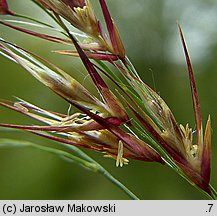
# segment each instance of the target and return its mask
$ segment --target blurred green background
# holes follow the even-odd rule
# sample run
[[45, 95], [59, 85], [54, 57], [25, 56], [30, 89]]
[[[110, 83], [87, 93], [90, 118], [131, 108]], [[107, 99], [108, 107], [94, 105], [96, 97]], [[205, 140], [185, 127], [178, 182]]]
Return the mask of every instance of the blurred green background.
[[[132, 61], [145, 82], [155, 89], [165, 100], [173, 111], [177, 121], [186, 125], [188, 121], [193, 128], [194, 123], [189, 85], [183, 53], [176, 22], [182, 25], [194, 67], [204, 122], [210, 113], [212, 118], [212, 184], [217, 188], [217, 148], [216, 144], [217, 136], [216, 130], [217, 126], [217, 60], [217, 4], [215, 0], [166, 0], [162, 1], [156, 0], [107, 0], [108, 4], [113, 17], [116, 21], [125, 45], [128, 55]], [[50, 154], [31, 149], [6, 149], [0, 149], [0, 199], [129, 199], [126, 195], [102, 176], [88, 171], [74, 164], [70, 164]], [[103, 154], [84, 150], [100, 163], [142, 199], [202, 199], [206, 198], [170, 169], [168, 167], [153, 163], [147, 163], [131, 160], [128, 166], [116, 169], [114, 160], [102, 158]], [[35, 79], [19, 66], [0, 56], [0, 98], [13, 100], [14, 95], [46, 109], [67, 113], [68, 105]], [[37, 53], [55, 63], [91, 89], [92, 83], [79, 61], [69, 57], [65, 57], [55, 54], [49, 51], [62, 47], [61, 46], [28, 36], [0, 25], [0, 36], [19, 45]], [[22, 14], [31, 15], [49, 23], [49, 18], [29, 1], [19, 1], [8, 0], [11, 9]], [[0, 122], [9, 123], [32, 124], [36, 122], [19, 114], [1, 107], [0, 112]], [[58, 145], [53, 142], [27, 133], [5, 133], [1, 132], [0, 136], [32, 141], [42, 145]], [[98, 1], [92, 0], [96, 12], [101, 18]], [[2, 19], [10, 19], [1, 15]]]

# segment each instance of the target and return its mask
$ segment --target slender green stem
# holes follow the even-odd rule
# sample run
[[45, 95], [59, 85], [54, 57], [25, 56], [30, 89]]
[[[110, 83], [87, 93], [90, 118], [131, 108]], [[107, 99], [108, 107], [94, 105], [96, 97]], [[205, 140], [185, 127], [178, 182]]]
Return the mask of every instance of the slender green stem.
[[213, 186], [211, 185], [210, 184], [211, 194], [213, 199], [216, 200], [217, 200], [217, 192]]
[[[101, 174], [125, 193], [132, 199], [135, 200], [139, 200], [139, 198], [125, 186], [98, 163], [93, 159], [82, 151], [76, 147], [74, 146], [65, 145], [66, 149], [67, 149], [74, 152], [75, 153], [81, 157], [78, 157], [69, 152], [62, 150], [45, 146], [40, 145], [32, 143], [32, 142], [18, 140], [6, 139], [0, 139], [0, 147], [31, 147], [47, 152], [51, 153], [60, 157], [66, 159], [71, 162], [73, 162], [91, 171]], [[62, 144], [61, 147], [63, 146]]]
[[[74, 161], [80, 165], [84, 166], [86, 168], [90, 169], [90, 170], [101, 174], [111, 182], [119, 188], [125, 193], [132, 199], [135, 200], [139, 200], [139, 198], [131, 191], [118, 180], [113, 176], [105, 169], [98, 163], [93, 159], [75, 146], [68, 146], [67, 148], [78, 154], [82, 159], [79, 158], [74, 156], [73, 155], [63, 151], [57, 150], [54, 151], [56, 151], [60, 153], [63, 152], [63, 156]], [[48, 150], [52, 153], [54, 150], [49, 148]], [[45, 147], [36, 147], [39, 148], [47, 148]]]
[[[118, 187], [132, 199], [135, 200], [139, 200], [139, 198], [131, 191], [118, 180], [113, 176], [105, 169], [98, 163], [93, 159], [75, 146], [67, 146], [67, 148], [71, 150], [77, 154], [84, 159], [81, 159], [70, 154], [62, 151], [64, 154], [63, 157], [64, 155], [67, 159], [71, 159], [79, 164], [79, 163], [81, 163], [80, 165], [84, 166], [84, 167], [89, 169], [92, 171], [97, 172], [101, 174], [111, 182]], [[51, 152], [54, 150], [50, 150], [50, 147], [49, 150]], [[55, 150], [60, 152], [62, 152], [58, 150], [57, 150]], [[42, 147], [39, 147], [37, 148], [41, 148]], [[43, 148], [47, 148], [45, 147], [44, 147]]]
[[135, 200], [139, 200], [139, 198], [132, 192], [126, 187], [118, 180], [115, 178], [107, 171], [102, 167], [101, 167], [98, 172], [100, 173], [114, 184], [118, 187], [124, 192], [132, 199]]
[[95, 162], [96, 163], [93, 159], [81, 150], [78, 148], [72, 145], [64, 145], [64, 148], [74, 152], [75, 153], [83, 159], [84, 159], [90, 162]]
[[118, 187], [132, 199], [135, 200], [139, 200], [139, 198], [131, 191], [118, 180], [113, 176], [105, 169], [98, 163], [93, 159], [78, 148], [74, 146], [66, 145], [68, 146], [64, 146], [68, 149], [71, 150], [77, 154], [82, 158], [93, 163], [98, 167], [97, 172], [101, 174], [115, 185]]
[[[111, 182], [119, 188], [125, 193], [132, 199], [135, 200], [139, 200], [139, 198], [131, 191], [118, 180], [113, 176], [104, 168], [98, 163], [93, 159], [78, 148], [74, 146], [68, 145], [67, 144], [66, 148], [74, 152], [79, 155], [82, 159], [80, 159], [82, 163], [81, 165], [95, 172], [97, 172], [101, 174]], [[77, 163], [78, 162], [79, 164], [79, 160], [77, 157], [73, 156], [69, 156], [72, 154], [66, 154], [65, 156], [70, 159], [70, 158], [74, 160], [74, 158], [75, 157]], [[87, 162], [85, 164], [85, 161], [89, 161]], [[83, 159], [85, 160], [82, 160]]]

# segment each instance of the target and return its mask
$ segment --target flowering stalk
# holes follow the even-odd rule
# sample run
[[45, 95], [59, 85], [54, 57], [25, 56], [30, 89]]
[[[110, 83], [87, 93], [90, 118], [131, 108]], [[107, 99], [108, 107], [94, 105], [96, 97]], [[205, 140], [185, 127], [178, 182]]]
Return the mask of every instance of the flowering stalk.
[[[209, 115], [204, 134], [199, 99], [195, 82], [192, 66], [180, 25], [179, 29], [187, 64], [190, 83], [196, 128], [196, 142], [193, 141], [193, 132], [189, 125], [184, 126], [178, 124], [171, 110], [161, 97], [145, 83], [141, 79], [126, 54], [120, 35], [107, 7], [105, 0], [99, 0], [108, 34], [104, 30], [100, 21], [96, 16], [89, 0], [36, 0], [35, 2], [43, 8], [58, 24], [61, 29], [60, 33], [68, 38], [55, 37], [15, 26], [0, 20], [1, 24], [21, 32], [53, 42], [68, 45], [70, 50], [57, 50], [56, 53], [80, 57], [100, 96], [101, 100], [91, 94], [85, 87], [65, 72], [46, 60], [1, 38], [0, 49], [3, 55], [20, 65], [43, 84], [80, 111], [70, 116], [64, 114], [47, 111], [20, 99], [15, 102], [1, 100], [0, 105], [8, 108], [38, 120], [47, 125], [43, 126], [0, 124], [1, 127], [21, 129], [59, 142], [102, 152], [108, 157], [116, 159], [116, 166], [122, 166], [128, 163], [130, 159], [167, 164], [188, 181], [211, 197], [216, 199], [216, 191], [210, 186], [211, 154], [211, 121]], [[78, 40], [65, 23], [63, 19], [80, 31], [86, 40]], [[7, 2], [0, 0], [0, 12], [4, 15], [12, 15], [16, 14], [9, 11]], [[101, 77], [101, 73], [105, 74], [118, 88], [115, 94]], [[105, 60], [115, 69], [112, 70], [104, 64]], [[118, 78], [117, 73], [121, 75], [123, 79]], [[44, 24], [40, 20], [38, 23]], [[98, 65], [94, 64], [93, 59]]]

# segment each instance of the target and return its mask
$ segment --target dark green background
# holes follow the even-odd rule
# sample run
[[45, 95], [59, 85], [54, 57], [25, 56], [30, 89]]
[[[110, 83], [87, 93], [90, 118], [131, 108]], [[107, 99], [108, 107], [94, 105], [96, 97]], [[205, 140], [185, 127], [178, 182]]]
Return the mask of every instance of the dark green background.
[[[188, 121], [193, 128], [194, 124], [190, 92], [184, 57], [176, 24], [177, 20], [182, 25], [193, 63], [201, 104], [204, 123], [210, 113], [212, 120], [212, 175], [211, 182], [217, 188], [217, 149], [216, 145], [217, 135], [216, 131], [217, 125], [216, 111], [217, 107], [217, 21], [217, 3], [213, 0], [186, 0], [182, 1], [174, 0], [112, 0], [108, 0], [108, 4], [120, 30], [128, 54], [144, 81], [154, 88], [165, 100], [173, 111], [177, 121], [186, 125]], [[50, 154], [31, 149], [0, 149], [0, 199], [129, 199], [126, 195], [102, 176], [88, 171], [73, 164], [68, 163]], [[99, 162], [133, 191], [142, 199], [202, 199], [206, 198], [170, 169], [155, 163], [147, 163], [131, 160], [128, 166], [116, 169], [114, 160], [103, 158], [101, 153], [85, 151]], [[0, 57], [0, 97], [13, 100], [13, 96], [17, 96], [44, 108], [61, 112], [67, 113], [68, 105], [27, 73], [26, 71], [3, 57]], [[78, 60], [51, 53], [50, 51], [62, 47], [58, 45], [28, 36], [0, 26], [0, 36], [4, 38], [39, 54], [55, 63], [91, 89], [92, 83]], [[9, 4], [13, 10], [27, 15], [31, 15], [44, 21], [49, 21], [48, 17], [42, 13], [28, 1], [16, 0], [18, 1], [9, 0]], [[4, 108], [0, 108], [0, 122], [9, 123], [32, 124], [37, 122]], [[0, 133], [0, 137], [9, 137], [31, 141], [44, 145], [57, 145], [50, 141], [25, 133]], [[97, 13], [101, 16], [98, 1], [92, 0]]]

